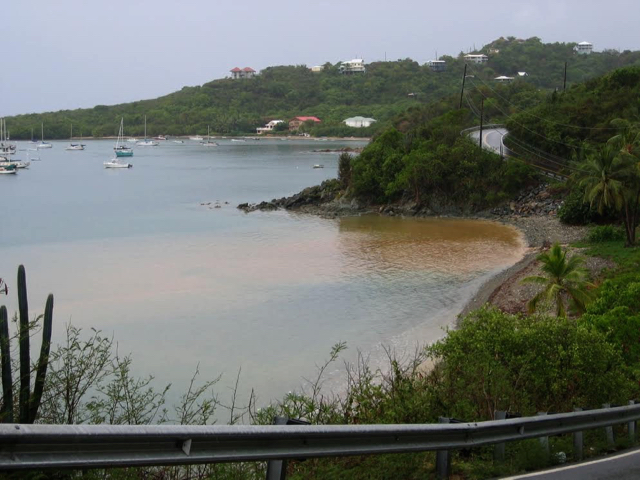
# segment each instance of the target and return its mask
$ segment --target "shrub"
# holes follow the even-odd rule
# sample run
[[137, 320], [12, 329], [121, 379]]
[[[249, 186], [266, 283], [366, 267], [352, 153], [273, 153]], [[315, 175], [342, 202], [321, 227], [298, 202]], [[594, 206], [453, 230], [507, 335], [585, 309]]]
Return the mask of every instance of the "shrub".
[[591, 242], [598, 243], [610, 241], [621, 241], [625, 239], [625, 232], [619, 227], [611, 225], [600, 225], [592, 228], [589, 233], [588, 240]]
[[591, 208], [589, 204], [583, 202], [583, 193], [577, 189], [573, 189], [565, 199], [563, 204], [558, 211], [558, 216], [562, 223], [573, 225], [585, 225], [591, 223], [597, 219], [597, 212]]

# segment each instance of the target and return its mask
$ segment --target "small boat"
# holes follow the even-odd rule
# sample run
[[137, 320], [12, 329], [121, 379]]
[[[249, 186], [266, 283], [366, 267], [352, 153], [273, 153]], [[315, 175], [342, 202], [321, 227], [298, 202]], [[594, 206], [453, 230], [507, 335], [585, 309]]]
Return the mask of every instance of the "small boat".
[[155, 137], [153, 137], [154, 140], [165, 141], [167, 140], [167, 137], [163, 135], [159, 135]]
[[116, 144], [114, 148], [115, 153], [117, 157], [129, 157], [133, 156], [133, 149], [122, 144], [123, 140], [123, 117], [122, 117]]
[[44, 141], [43, 128], [43, 123], [41, 123], [41, 141], [37, 144], [37, 148], [39, 149], [43, 149], [52, 148], [52, 144]]
[[324, 165], [322, 164], [316, 164], [311, 168], [317, 169], [324, 168]]
[[66, 147], [66, 150], [72, 151], [77, 150], [84, 150], [85, 145], [83, 144], [72, 143], [73, 135], [73, 128], [71, 123], [71, 125], [70, 143], [68, 147]]
[[8, 132], [6, 126], [6, 120], [0, 118], [0, 156], [14, 155], [17, 150], [16, 144], [9, 143], [9, 137]]
[[173, 143], [183, 144], [185, 142], [182, 140], [173, 140]]
[[202, 136], [196, 135], [195, 136], [191, 136], [190, 135], [189, 140], [198, 141], [202, 141], [204, 140]]
[[207, 141], [205, 142], [201, 142], [201, 146], [202, 145], [206, 147], [215, 147], [219, 146], [217, 142], [212, 142], [210, 139], [210, 132], [209, 127], [208, 125], [208, 130]]
[[145, 126], [145, 139], [136, 143], [136, 145], [141, 146], [159, 146], [158, 142], [151, 140], [147, 138], [147, 129], [146, 114], [144, 118]]
[[6, 167], [18, 169], [24, 169], [29, 168], [30, 164], [30, 160], [25, 162], [18, 160], [13, 160], [7, 157], [0, 156], [0, 168], [4, 168]]
[[0, 174], [15, 174], [17, 173], [17, 169], [14, 164], [10, 166], [0, 166]]
[[246, 140], [242, 139], [234, 139], [236, 138], [230, 140], [233, 142], [246, 142]]
[[131, 168], [134, 166], [133, 165], [129, 163], [125, 163], [121, 161], [116, 157], [117, 158], [114, 158], [109, 161], [103, 163], [104, 167], [107, 168]]
[[133, 137], [126, 139], [126, 142], [133, 143], [139, 142], [138, 141], [138, 139]]

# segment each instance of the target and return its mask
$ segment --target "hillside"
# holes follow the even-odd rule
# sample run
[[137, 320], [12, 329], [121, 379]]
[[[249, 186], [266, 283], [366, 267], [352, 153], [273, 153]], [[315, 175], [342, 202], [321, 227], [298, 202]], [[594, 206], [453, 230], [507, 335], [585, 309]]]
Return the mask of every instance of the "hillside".
[[[314, 115], [324, 122], [310, 133], [317, 135], [370, 135], [386, 127], [394, 116], [417, 104], [431, 103], [459, 91], [464, 65], [463, 52], [456, 57], [442, 56], [447, 64], [446, 72], [433, 72], [428, 65], [421, 65], [411, 59], [369, 63], [365, 74], [345, 76], [339, 73], [338, 64], [326, 63], [323, 72], [313, 73], [305, 66], [281, 66], [265, 68], [256, 78], [244, 80], [220, 79], [195, 87], [188, 87], [160, 98], [110, 106], [99, 105], [94, 108], [16, 116], [7, 120], [13, 139], [27, 139], [44, 121], [46, 138], [67, 138], [71, 122], [75, 132], [98, 137], [116, 134], [120, 117], [124, 115], [126, 134], [140, 136], [143, 132], [143, 116], [147, 114], [149, 134], [182, 135], [207, 132], [207, 124], [217, 134], [238, 134], [255, 133], [255, 128], [274, 118], [288, 119], [300, 115]], [[520, 71], [526, 71], [528, 76], [518, 80], [543, 89], [562, 88], [564, 62], [568, 62], [568, 85], [598, 76], [623, 65], [640, 64], [640, 52], [607, 51], [584, 56], [574, 53], [574, 43], [545, 44], [535, 37], [524, 41], [510, 37], [496, 40], [475, 53], [486, 53], [490, 60], [484, 65], [469, 65], [468, 75], [474, 75], [476, 82], [492, 82], [496, 75], [516, 75]], [[376, 118], [379, 122], [369, 129], [349, 129], [341, 123], [345, 118], [358, 115]]]

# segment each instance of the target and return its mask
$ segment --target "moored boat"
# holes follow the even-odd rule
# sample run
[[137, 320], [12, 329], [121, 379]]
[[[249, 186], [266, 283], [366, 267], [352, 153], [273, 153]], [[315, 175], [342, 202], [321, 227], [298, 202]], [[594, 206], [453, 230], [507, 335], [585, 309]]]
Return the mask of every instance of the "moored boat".
[[133, 166], [132, 164], [123, 162], [121, 161], [116, 157], [117, 158], [114, 158], [109, 161], [103, 163], [104, 167], [107, 168], [132, 168]]
[[122, 117], [116, 144], [114, 148], [115, 153], [117, 157], [129, 157], [133, 156], [133, 149], [122, 144], [123, 142], [123, 117]]

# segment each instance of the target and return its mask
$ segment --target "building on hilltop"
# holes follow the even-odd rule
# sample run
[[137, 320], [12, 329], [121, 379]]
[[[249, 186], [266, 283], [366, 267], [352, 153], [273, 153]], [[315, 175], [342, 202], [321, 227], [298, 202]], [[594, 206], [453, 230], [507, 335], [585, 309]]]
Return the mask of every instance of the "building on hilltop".
[[437, 72], [442, 72], [446, 70], [446, 61], [442, 60], [431, 60], [426, 62], [426, 65], [429, 66], [432, 71]]
[[309, 121], [316, 123], [316, 124], [321, 123], [321, 120], [316, 117], [312, 116], [300, 116], [296, 117], [289, 121], [289, 131], [298, 131], [303, 124]]
[[514, 79], [514, 77], [504, 76], [499, 76], [493, 79], [499, 83], [509, 83], [513, 81]]
[[365, 65], [363, 59], [353, 59], [353, 60], [341, 62], [339, 69], [340, 73], [348, 75], [351, 74], [365, 73], [366, 71]]
[[585, 41], [583, 42], [578, 43], [575, 49], [578, 54], [591, 54], [593, 50], [593, 44]]
[[230, 71], [233, 79], [239, 79], [252, 78], [256, 75], [256, 71], [250, 67], [246, 67], [243, 69], [236, 67], [231, 70]]
[[322, 65], [317, 65], [319, 66], [314, 66], [310, 67], [311, 72], [318, 73], [324, 70], [324, 66]]
[[478, 64], [482, 64], [488, 62], [488, 56], [484, 54], [466, 54], [468, 55], [464, 55], [464, 60], [468, 62], [472, 62]]
[[378, 120], [375, 119], [358, 116], [348, 118], [343, 121], [347, 126], [355, 128], [365, 128], [370, 126]]
[[258, 135], [272, 132], [277, 125], [285, 122], [282, 120], [273, 120], [269, 122], [263, 127], [259, 127], [256, 129]]

